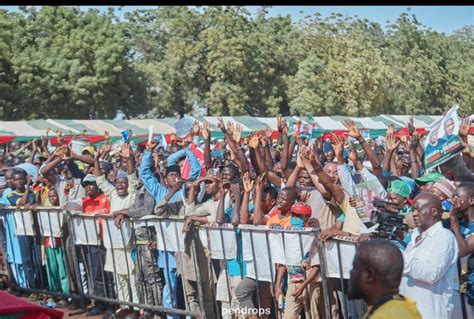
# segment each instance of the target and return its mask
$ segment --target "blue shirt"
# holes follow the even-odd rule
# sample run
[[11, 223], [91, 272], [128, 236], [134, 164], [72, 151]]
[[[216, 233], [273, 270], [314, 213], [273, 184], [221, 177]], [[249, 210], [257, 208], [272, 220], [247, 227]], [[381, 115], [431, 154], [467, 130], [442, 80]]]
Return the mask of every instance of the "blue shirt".
[[[228, 276], [241, 276], [246, 277], [246, 267], [247, 263], [243, 259], [243, 252], [242, 235], [240, 229], [236, 229], [237, 253], [237, 257], [228, 261], [227, 264]], [[230, 207], [225, 210], [226, 222], [228, 222], [232, 219], [233, 208]]]
[[[169, 190], [166, 186], [162, 185], [156, 177], [151, 169], [153, 159], [152, 157], [152, 153], [145, 149], [139, 169], [139, 175], [146, 189], [154, 198], [156, 203], [160, 203], [169, 192]], [[160, 268], [176, 268], [176, 262], [173, 253], [169, 252], [158, 251], [158, 264]], [[201, 167], [198, 161], [192, 152], [187, 148], [187, 153], [191, 167], [190, 178], [199, 178], [201, 171]], [[181, 201], [185, 198], [185, 190], [184, 185], [181, 191], [176, 193], [170, 198], [169, 203]]]

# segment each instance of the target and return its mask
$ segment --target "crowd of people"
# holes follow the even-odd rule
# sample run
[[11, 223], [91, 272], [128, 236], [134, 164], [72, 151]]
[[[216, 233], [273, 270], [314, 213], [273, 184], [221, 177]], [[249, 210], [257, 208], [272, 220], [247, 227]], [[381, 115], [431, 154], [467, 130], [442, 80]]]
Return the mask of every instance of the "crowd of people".
[[[54, 207], [91, 214], [112, 215], [118, 228], [128, 219], [137, 219], [147, 216], [185, 216], [184, 233], [197, 224], [267, 225], [273, 227], [320, 227], [319, 239], [325, 241], [335, 238], [353, 238], [359, 244], [349, 280], [328, 280], [332, 318], [345, 318], [342, 304], [346, 303], [349, 318], [363, 318], [365, 309], [361, 300], [368, 302], [368, 318], [462, 318], [463, 314], [474, 319], [474, 271], [474, 197], [473, 154], [467, 145], [460, 153], [433, 169], [425, 171], [423, 137], [410, 120], [407, 124], [409, 134], [399, 136], [391, 125], [385, 136], [366, 140], [352, 120], [344, 121], [348, 136], [333, 135], [314, 139], [291, 133], [284, 118], [278, 116], [278, 130], [257, 131], [243, 137], [241, 126], [218, 119], [218, 127], [224, 135], [224, 139], [212, 139], [209, 123], [196, 123], [185, 137], [174, 136], [166, 147], [153, 138], [143, 148], [126, 140], [114, 143], [107, 140], [99, 147], [87, 146], [78, 154], [64, 141], [53, 147], [49, 138], [22, 143], [10, 142], [0, 156], [0, 204], [7, 207], [16, 206], [34, 210], [38, 207]], [[151, 227], [137, 227], [133, 235], [137, 244], [129, 249], [106, 249], [103, 245], [75, 246], [65, 227], [62, 239], [15, 235], [13, 215], [7, 208], [1, 212], [8, 268], [16, 286], [69, 294], [82, 289], [100, 297], [173, 308], [182, 300], [190, 311], [199, 310], [194, 260], [199, 260], [206, 317], [215, 318], [217, 310], [226, 318], [230, 318], [229, 309], [269, 309], [266, 313], [242, 312], [237, 317], [269, 317], [278, 313], [285, 318], [322, 318], [326, 316], [322, 294], [320, 265], [305, 258], [300, 265], [276, 265], [275, 285], [249, 277], [241, 255], [224, 263], [208, 263], [205, 258], [196, 259], [194, 254], [205, 256], [203, 245], [197, 245], [197, 250], [174, 253], [157, 249], [157, 234]], [[103, 315], [111, 317], [153, 317], [153, 312], [122, 305], [118, 307], [97, 299], [87, 315]], [[391, 232], [376, 232], [378, 216], [401, 216], [402, 220]], [[82, 267], [79, 273], [85, 277], [83, 287], [77, 287], [71, 250], [76, 248]], [[466, 146], [471, 125], [469, 117], [463, 117], [459, 126], [459, 136]], [[370, 185], [371, 198], [368, 202], [358, 197], [360, 185]], [[74, 308], [77, 304], [68, 300], [49, 299], [57, 304]], [[32, 292], [28, 297], [32, 300], [45, 297]], [[237, 240], [241, 251], [242, 240], [238, 233]], [[180, 280], [185, 291], [177, 288]], [[197, 155], [197, 150], [203, 154], [202, 161]]]

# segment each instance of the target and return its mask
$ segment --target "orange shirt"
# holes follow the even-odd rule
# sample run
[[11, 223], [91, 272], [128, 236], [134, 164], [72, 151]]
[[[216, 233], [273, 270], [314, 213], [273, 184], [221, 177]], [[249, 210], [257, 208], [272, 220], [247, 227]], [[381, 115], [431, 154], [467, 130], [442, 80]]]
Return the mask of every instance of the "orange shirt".
[[290, 214], [283, 218], [280, 218], [280, 214], [277, 214], [272, 216], [267, 220], [266, 225], [269, 226], [274, 225], [278, 225], [284, 227], [291, 227], [291, 219], [292, 215]]

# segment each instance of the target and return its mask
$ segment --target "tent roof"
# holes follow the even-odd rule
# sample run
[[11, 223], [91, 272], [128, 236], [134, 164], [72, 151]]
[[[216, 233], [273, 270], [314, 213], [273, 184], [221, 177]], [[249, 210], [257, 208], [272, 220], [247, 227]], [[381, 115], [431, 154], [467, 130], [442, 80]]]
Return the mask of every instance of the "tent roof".
[[[104, 135], [104, 131], [108, 131], [111, 137], [120, 137], [123, 129], [131, 129], [135, 136], [148, 134], [149, 125], [153, 125], [155, 134], [169, 134], [175, 132], [174, 123], [179, 120], [175, 118], [164, 118], [162, 119], [109, 120], [55, 120], [51, 119], [45, 120], [19, 121], [0, 121], [0, 136], [5, 137], [9, 136], [18, 137], [39, 137], [46, 134], [48, 128], [53, 132], [60, 130], [63, 135], [82, 135], [83, 131], [87, 130], [85, 135], [92, 136], [99, 136]], [[389, 124], [394, 124], [396, 129], [404, 127], [409, 117], [408, 115], [380, 115], [373, 117], [364, 117], [358, 118], [350, 117], [360, 129], [377, 130], [386, 130]], [[314, 129], [320, 133], [324, 131], [341, 130], [346, 130], [341, 121], [350, 118], [341, 116], [307, 117], [300, 117], [292, 116], [286, 118], [290, 125], [300, 119], [307, 122], [315, 122]], [[277, 121], [275, 117], [262, 117], [236, 116], [234, 117], [223, 117], [225, 122], [232, 121], [242, 125], [244, 133], [266, 128], [277, 129]], [[414, 117], [414, 123], [416, 128], [426, 128], [441, 116], [432, 116], [420, 115]], [[217, 117], [194, 117], [200, 121], [208, 121], [211, 125], [211, 129], [214, 133], [220, 131], [217, 127]]]

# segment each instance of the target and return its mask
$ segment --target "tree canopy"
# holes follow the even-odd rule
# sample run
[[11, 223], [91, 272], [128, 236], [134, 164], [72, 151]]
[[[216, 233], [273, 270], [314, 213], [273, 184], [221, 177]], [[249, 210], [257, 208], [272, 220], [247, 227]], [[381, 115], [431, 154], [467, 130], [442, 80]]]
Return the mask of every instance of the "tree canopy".
[[190, 115], [199, 107], [206, 107], [209, 115], [231, 115], [274, 116], [280, 113], [287, 115], [334, 115], [367, 116], [382, 114], [439, 114], [457, 102], [463, 111], [472, 113], [474, 102], [474, 55], [473, 26], [467, 26], [449, 35], [433, 31], [421, 25], [415, 16], [403, 12], [395, 22], [382, 26], [364, 19], [334, 14], [324, 19], [318, 14], [307, 17], [298, 23], [291, 20], [290, 16], [270, 17], [265, 6], [252, 16], [244, 7], [202, 7], [195, 9], [184, 6], [132, 11], [119, 20], [114, 11], [102, 13], [97, 10], [82, 11], [77, 7], [21, 7], [20, 12], [0, 11], [0, 117], [5, 120], [45, 118], [113, 118], [119, 109], [128, 117], [147, 116], [157, 117]]

